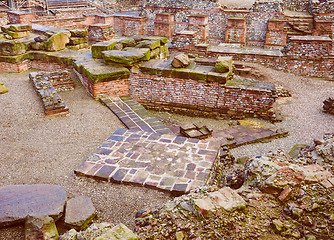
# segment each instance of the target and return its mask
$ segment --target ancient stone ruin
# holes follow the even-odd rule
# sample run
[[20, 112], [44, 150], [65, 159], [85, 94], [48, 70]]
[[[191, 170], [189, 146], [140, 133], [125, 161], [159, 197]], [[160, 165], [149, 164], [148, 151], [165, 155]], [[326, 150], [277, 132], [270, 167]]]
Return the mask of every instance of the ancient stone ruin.
[[[72, 178], [76, 181], [97, 181], [99, 187], [108, 184], [137, 185], [170, 194], [173, 199], [160, 205], [160, 209], [147, 209], [134, 213], [132, 228], [121, 223], [113, 224], [96, 216], [105, 209], [96, 209], [92, 198], [82, 195], [68, 197], [62, 186], [49, 184], [0, 185], [0, 228], [16, 224], [25, 224], [25, 239], [262, 239], [332, 239], [334, 230], [333, 178], [334, 142], [333, 132], [326, 133], [323, 139], [314, 139], [314, 145], [295, 145], [289, 153], [279, 150], [256, 156], [236, 158], [231, 151], [247, 144], [267, 143], [275, 139], [289, 136], [289, 132], [275, 125], [285, 120], [279, 109], [285, 102], [294, 101], [294, 90], [275, 84], [279, 81], [258, 68], [259, 64], [281, 71], [296, 74], [312, 81], [317, 78], [332, 82], [334, 75], [333, 28], [334, 2], [329, 0], [278, 0], [268, 1], [258, 0], [236, 1], [225, 0], [175, 1], [158, 0], [136, 1], [77, 0], [69, 1], [0, 1], [7, 8], [1, 11], [0, 54], [0, 72], [6, 76], [4, 83], [8, 85], [11, 73], [24, 74], [29, 70], [29, 82], [42, 102], [46, 121], [71, 121], [69, 127], [76, 124], [70, 117], [71, 108], [63, 101], [80, 88], [109, 112], [118, 118], [123, 127], [115, 128], [108, 138], [96, 145], [93, 151], [73, 167]], [[226, 123], [226, 127], [215, 129], [192, 122], [190, 126], [173, 122], [171, 117], [178, 114], [195, 118], [215, 119]], [[319, 103], [316, 114], [330, 121], [334, 110], [333, 96], [324, 96], [323, 106]], [[0, 98], [7, 99], [15, 89], [6, 87], [0, 82]]]

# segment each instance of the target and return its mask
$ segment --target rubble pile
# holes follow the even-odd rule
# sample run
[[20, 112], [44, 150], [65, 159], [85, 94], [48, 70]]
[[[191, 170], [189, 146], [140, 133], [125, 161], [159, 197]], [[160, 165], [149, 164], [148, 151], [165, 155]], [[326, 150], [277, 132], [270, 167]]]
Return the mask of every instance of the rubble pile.
[[[334, 178], [333, 174], [334, 148], [334, 134], [326, 134], [323, 140], [314, 140], [314, 146], [302, 146], [295, 158], [281, 150], [249, 159], [245, 158], [242, 165], [242, 160], [235, 160], [226, 149], [220, 155], [222, 161], [227, 165], [223, 173], [230, 174], [223, 177], [224, 181], [218, 181], [216, 176], [211, 183], [215, 185], [200, 188], [180, 197], [174, 198], [157, 211], [141, 211], [136, 214], [136, 231], [139, 237], [145, 239], [269, 239], [334, 239]], [[242, 173], [244, 181], [238, 184], [232, 184], [237, 172]]]

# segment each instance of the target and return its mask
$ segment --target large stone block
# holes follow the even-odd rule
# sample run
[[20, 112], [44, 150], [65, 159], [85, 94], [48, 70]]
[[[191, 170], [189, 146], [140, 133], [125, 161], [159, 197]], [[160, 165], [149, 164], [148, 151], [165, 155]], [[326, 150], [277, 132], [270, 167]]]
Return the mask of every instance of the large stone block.
[[102, 51], [104, 51], [113, 50], [115, 45], [117, 44], [117, 42], [116, 40], [112, 40], [110, 41], [105, 41], [96, 43], [91, 46], [92, 57], [95, 58], [103, 58], [102, 55]]
[[84, 29], [72, 29], [71, 31], [70, 29], [71, 37], [84, 37], [88, 36], [88, 30]]
[[69, 40], [69, 45], [76, 45], [84, 43], [88, 43], [88, 37], [71, 37]]
[[65, 46], [68, 42], [69, 44], [69, 38], [68, 34], [67, 34], [63, 32], [59, 32], [52, 35], [45, 43], [45, 49], [48, 51], [59, 51], [65, 49]]
[[1, 27], [1, 30], [4, 32], [11, 31], [16, 32], [20, 32], [31, 31], [32, 29], [32, 25], [28, 24], [13, 24], [9, 25], [5, 25]]
[[157, 48], [160, 47], [161, 44], [160, 39], [156, 39], [158, 40], [145, 40], [138, 42], [139, 43], [135, 46], [138, 48], [150, 48], [152, 50]]
[[37, 184], [35, 185], [13, 185], [5, 186], [0, 188], [0, 226], [4, 226], [24, 221], [27, 216], [45, 216], [45, 215], [53, 217], [54, 219], [58, 219], [62, 215], [67, 196], [65, 191], [62, 187], [57, 185], [43, 184]]
[[72, 228], [74, 228], [78, 230], [81, 229], [81, 230], [87, 228], [88, 224], [92, 221], [96, 214], [96, 210], [90, 198], [86, 196], [81, 196], [69, 200], [67, 201], [66, 208], [65, 223]]
[[142, 54], [144, 54], [144, 56], [143, 60], [150, 60], [151, 52], [152, 51], [148, 48], [127, 48], [122, 51], [128, 51], [137, 53]]
[[13, 56], [20, 55], [25, 53], [28, 47], [26, 43], [16, 40], [9, 40], [5, 41], [0, 41], [0, 55], [7, 56]]
[[110, 50], [108, 51], [103, 51], [102, 53], [103, 59], [104, 59], [106, 63], [117, 63], [130, 66], [131, 65], [145, 59], [145, 54], [141, 52], [129, 51], [122, 51], [114, 50]]
[[215, 66], [215, 71], [219, 73], [226, 73], [232, 71], [233, 68], [232, 63], [233, 65], [232, 57], [228, 57], [228, 56], [226, 57], [218, 57], [218, 59]]

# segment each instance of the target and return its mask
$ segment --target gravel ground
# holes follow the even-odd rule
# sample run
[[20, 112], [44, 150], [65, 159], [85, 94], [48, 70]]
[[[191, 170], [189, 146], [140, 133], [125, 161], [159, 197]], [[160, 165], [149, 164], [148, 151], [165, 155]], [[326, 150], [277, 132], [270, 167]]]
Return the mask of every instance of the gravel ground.
[[[84, 194], [92, 198], [93, 202], [98, 210], [99, 222], [108, 220], [116, 224], [120, 222], [134, 228], [134, 213], [141, 209], [156, 209], [172, 197], [168, 194], [140, 187], [100, 182], [85, 178], [77, 177], [73, 174], [73, 169], [83, 162], [114, 130], [123, 126], [117, 118], [104, 106], [90, 97], [76, 80], [77, 86], [74, 92], [60, 93], [71, 112], [69, 116], [62, 116], [46, 117], [43, 112], [41, 103], [28, 78], [28, 72], [19, 74], [13, 73], [0, 73], [0, 79], [10, 91], [0, 96], [0, 141], [0, 186], [12, 184], [33, 184], [40, 183], [59, 184], [64, 187], [69, 197], [79, 196]], [[290, 132], [290, 136], [269, 142], [243, 146], [232, 150], [235, 157], [260, 155], [272, 150], [282, 149], [289, 151], [294, 144], [299, 143], [311, 144], [313, 138], [321, 138], [325, 132], [334, 132], [334, 116], [322, 113], [322, 102], [330, 96], [334, 96], [334, 81], [327, 81], [307, 78], [291, 74], [280, 72], [258, 65], [250, 64], [263, 72], [271, 82], [281, 85], [290, 91], [293, 97], [279, 99], [277, 106], [284, 116], [284, 121], [275, 125]], [[174, 114], [165, 114], [157, 113], [158, 117], [168, 119], [172, 122], [183, 124], [191, 123], [204, 124], [214, 129], [224, 128], [229, 121], [199, 118], [192, 118]], [[22, 225], [0, 229], [0, 239], [24, 239], [24, 234]]]
[[[140, 209], [154, 209], [170, 199], [171, 195], [150, 189], [134, 186], [108, 183], [75, 176], [73, 170], [79, 165], [118, 128], [125, 127], [110, 110], [97, 101], [92, 99], [77, 80], [75, 91], [60, 94], [70, 110], [70, 116], [59, 116], [45, 117], [41, 102], [35, 91], [31, 82], [28, 77], [28, 71], [20, 74], [12, 73], [0, 73], [0, 81], [4, 83], [10, 92], [0, 95], [0, 179], [0, 186], [15, 184], [59, 184], [64, 188], [70, 198], [77, 196], [84, 195], [91, 197], [94, 204], [98, 211], [99, 221], [110, 221], [116, 224], [121, 222], [130, 227], [134, 227], [134, 214]], [[24, 239], [23, 226], [0, 229], [0, 240], [17, 239]]]

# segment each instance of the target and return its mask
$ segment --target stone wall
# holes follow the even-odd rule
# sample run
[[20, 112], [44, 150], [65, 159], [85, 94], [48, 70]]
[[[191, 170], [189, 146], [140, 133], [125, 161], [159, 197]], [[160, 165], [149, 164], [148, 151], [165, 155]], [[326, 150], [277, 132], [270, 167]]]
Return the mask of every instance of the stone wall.
[[228, 19], [235, 18], [243, 18], [247, 26], [246, 39], [247, 45], [263, 46], [266, 38], [267, 24], [269, 19], [282, 19], [284, 18], [282, 6], [268, 2], [263, 2], [259, 3], [250, 10], [244, 10], [224, 9], [220, 8], [218, 3], [214, 1], [182, 1], [178, 0], [174, 1], [162, 0], [150, 0], [145, 5], [142, 15], [147, 17], [146, 32], [150, 34], [154, 34], [154, 24], [157, 14], [166, 13], [170, 13], [174, 14], [175, 21], [174, 24], [176, 33], [186, 30], [192, 30], [189, 24], [189, 19], [193, 15], [208, 15], [207, 31], [207, 35], [209, 43], [215, 43], [224, 42], [228, 23]]
[[284, 9], [294, 11], [307, 11], [309, 10], [310, 0], [283, 0], [284, 8]]
[[127, 96], [130, 94], [129, 91], [129, 80], [127, 79], [121, 79], [103, 82], [93, 83], [86, 77], [82, 75], [75, 70], [74, 70], [80, 81], [91, 96], [95, 99], [99, 99], [100, 97], [117, 96]]
[[184, 79], [161, 77], [153, 75], [136, 74], [132, 74], [129, 79], [130, 85], [130, 92], [131, 96], [141, 103], [149, 107], [157, 108], [161, 108], [165, 110], [180, 111], [187, 113], [202, 115], [206, 113], [213, 115], [222, 115], [226, 114], [234, 116], [249, 115], [258, 115], [270, 119], [273, 114], [271, 107], [275, 100], [276, 96], [274, 92], [269, 90], [234, 86], [227, 86], [221, 83], [215, 82], [198, 81], [189, 79]]

